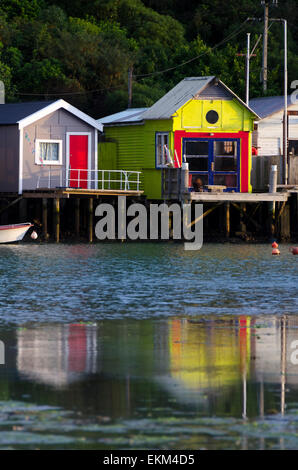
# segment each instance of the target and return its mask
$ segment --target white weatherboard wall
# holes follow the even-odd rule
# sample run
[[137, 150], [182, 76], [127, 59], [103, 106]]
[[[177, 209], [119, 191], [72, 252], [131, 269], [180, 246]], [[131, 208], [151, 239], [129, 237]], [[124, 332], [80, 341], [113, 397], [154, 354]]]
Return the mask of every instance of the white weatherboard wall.
[[[283, 151], [283, 110], [282, 110], [267, 117], [258, 122], [258, 130], [254, 132], [254, 143], [258, 148], [258, 156], [271, 156], [282, 155]], [[298, 116], [289, 116], [289, 140], [298, 140]], [[298, 104], [288, 106], [288, 110], [298, 110]]]

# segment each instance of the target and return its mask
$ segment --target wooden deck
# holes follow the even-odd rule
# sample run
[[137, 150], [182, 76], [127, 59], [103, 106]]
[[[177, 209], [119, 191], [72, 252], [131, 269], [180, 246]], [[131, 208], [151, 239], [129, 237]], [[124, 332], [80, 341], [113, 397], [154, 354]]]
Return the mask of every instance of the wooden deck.
[[191, 201], [210, 202], [241, 202], [245, 203], [264, 202], [284, 202], [288, 200], [290, 194], [288, 192], [272, 193], [242, 193], [220, 192], [216, 193], [212, 192], [192, 192], [189, 193]]
[[71, 196], [82, 196], [80, 197], [88, 196], [88, 197], [92, 196], [96, 197], [101, 196], [139, 196], [143, 195], [143, 191], [129, 190], [125, 190], [91, 189], [69, 188], [55, 188], [51, 189], [45, 188], [40, 188], [35, 190], [29, 191], [23, 191], [23, 198], [68, 198]]

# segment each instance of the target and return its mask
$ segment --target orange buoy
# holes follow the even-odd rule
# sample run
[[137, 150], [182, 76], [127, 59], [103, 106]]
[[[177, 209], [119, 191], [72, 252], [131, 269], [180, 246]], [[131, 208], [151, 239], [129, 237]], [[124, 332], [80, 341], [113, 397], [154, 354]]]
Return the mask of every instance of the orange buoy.
[[298, 255], [298, 247], [292, 247], [289, 249], [290, 253], [291, 251], [293, 255]]
[[272, 244], [272, 248], [278, 248], [278, 245], [275, 240]]
[[272, 251], [272, 255], [280, 255], [280, 253], [279, 249], [275, 248], [273, 248]]

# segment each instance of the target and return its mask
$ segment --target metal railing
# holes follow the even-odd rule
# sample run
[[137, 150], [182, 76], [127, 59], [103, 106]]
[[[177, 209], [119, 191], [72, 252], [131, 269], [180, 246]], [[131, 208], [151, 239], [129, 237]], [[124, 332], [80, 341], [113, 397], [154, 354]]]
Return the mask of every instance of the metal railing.
[[53, 188], [62, 187], [88, 189], [111, 190], [119, 190], [128, 191], [132, 190], [136, 191], [140, 191], [140, 171], [120, 170], [97, 170], [75, 169], [70, 168], [66, 170], [64, 179], [63, 176], [64, 170], [59, 170], [57, 175], [57, 171], [55, 168], [55, 175], [49, 167], [47, 176], [39, 175], [37, 181], [36, 189], [45, 188]]
[[36, 189], [44, 188], [48, 188], [48, 189], [52, 188], [61, 187], [63, 186], [63, 174], [62, 170], [58, 170], [58, 175], [56, 169], [53, 175], [51, 168], [49, 168], [47, 173], [48, 174], [44, 176], [39, 174], [37, 178]]

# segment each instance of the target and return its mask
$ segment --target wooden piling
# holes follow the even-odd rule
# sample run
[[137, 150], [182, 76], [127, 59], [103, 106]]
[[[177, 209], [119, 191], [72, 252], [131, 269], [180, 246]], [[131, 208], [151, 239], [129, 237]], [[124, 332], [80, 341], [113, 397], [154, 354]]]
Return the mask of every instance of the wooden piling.
[[298, 194], [297, 192], [295, 199], [295, 203], [293, 213], [293, 219], [294, 221], [293, 226], [293, 230], [295, 238], [298, 238]]
[[19, 222], [28, 222], [27, 217], [27, 200], [22, 198], [19, 202]]
[[42, 231], [44, 240], [48, 240], [48, 199], [46, 198], [42, 198]]
[[241, 203], [240, 206], [241, 209], [240, 214], [240, 231], [244, 233], [246, 233], [246, 224], [245, 220], [246, 216], [246, 205], [245, 203]]
[[60, 240], [60, 198], [54, 198], [54, 208], [53, 206], [54, 212], [54, 232], [55, 240], [58, 244]]
[[75, 201], [75, 233], [77, 238], [79, 238], [80, 232], [80, 198], [76, 198]]
[[230, 202], [227, 202], [225, 205], [225, 226], [226, 238], [229, 238], [230, 236]]
[[286, 241], [290, 240], [290, 207], [288, 203], [283, 206], [283, 210], [280, 211], [280, 236], [281, 240]]
[[169, 238], [172, 239], [173, 237], [173, 214], [171, 211], [169, 214]]
[[89, 225], [88, 223], [89, 229], [89, 242], [92, 243], [93, 241], [93, 198], [89, 198]]
[[273, 215], [273, 209], [272, 204], [270, 201], [268, 204], [268, 218], [267, 222], [268, 226], [268, 233], [270, 238], [273, 238], [275, 235], [275, 227]]

